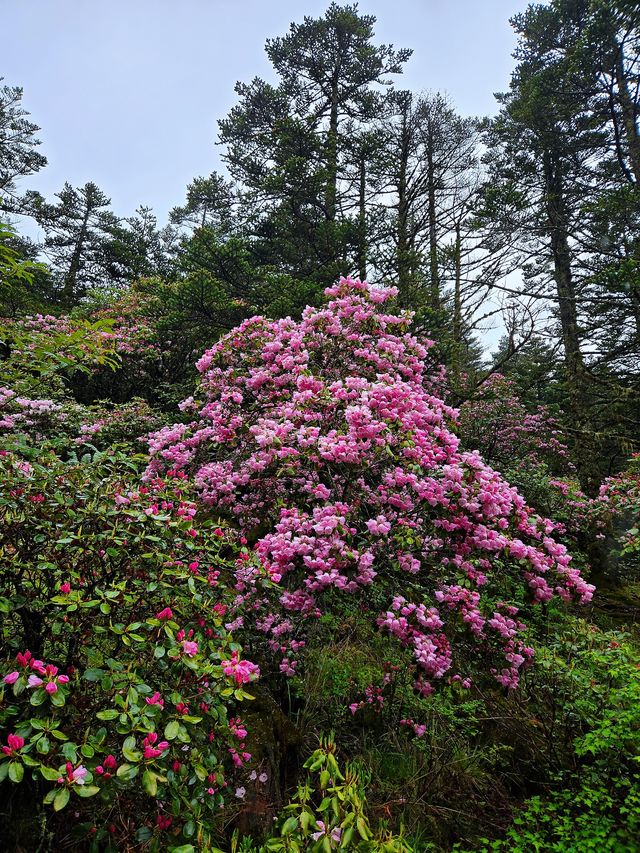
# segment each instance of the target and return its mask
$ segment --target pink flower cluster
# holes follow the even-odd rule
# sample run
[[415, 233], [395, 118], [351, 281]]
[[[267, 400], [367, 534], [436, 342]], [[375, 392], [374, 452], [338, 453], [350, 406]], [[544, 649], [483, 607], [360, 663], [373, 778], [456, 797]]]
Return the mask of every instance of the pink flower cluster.
[[2, 750], [5, 755], [12, 757], [21, 750], [25, 743], [24, 738], [15, 734], [9, 734], [7, 740], [7, 745], [2, 746]]
[[[61, 685], [69, 684], [69, 677], [64, 674], [59, 674], [58, 667], [51, 664], [46, 664], [42, 661], [34, 658], [29, 650], [17, 654], [16, 660], [23, 669], [31, 673], [27, 676], [25, 672], [26, 684], [28, 688], [38, 688], [44, 685], [44, 690], [50, 695], [56, 693]], [[15, 684], [21, 676], [20, 671], [16, 670], [4, 675], [3, 682], [9, 685]]]
[[519, 460], [526, 460], [536, 464], [542, 461], [553, 461], [556, 466], [560, 465], [567, 470], [575, 470], [568, 460], [568, 449], [561, 439], [558, 424], [546, 407], [540, 405], [534, 413], [526, 410], [518, 396], [515, 383], [499, 373], [494, 373], [482, 384], [471, 399], [467, 400], [460, 408], [460, 425], [467, 444], [480, 450], [486, 460], [512, 465]]
[[260, 674], [260, 670], [257, 665], [247, 660], [240, 660], [237, 652], [233, 651], [230, 660], [224, 660], [220, 662], [225, 676], [233, 679], [238, 685], [247, 683], [257, 679]]
[[158, 741], [158, 735], [154, 732], [150, 732], [143, 740], [143, 756], [145, 760], [152, 760], [160, 756], [163, 752], [169, 748], [169, 743], [166, 741]]
[[65, 770], [66, 776], [60, 776], [57, 780], [58, 784], [77, 785], [84, 785], [89, 771], [81, 764], [74, 768], [71, 762], [67, 761], [65, 765]]
[[[204, 503], [235, 518], [241, 530], [256, 540], [255, 551], [267, 576], [280, 587], [278, 606], [297, 623], [267, 613], [259, 622], [271, 633], [273, 650], [284, 651], [286, 633], [293, 635], [309, 616], [320, 614], [320, 598], [327, 589], [362, 595], [375, 583], [392, 592], [411, 583], [411, 603], [398, 599], [378, 623], [411, 649], [417, 669], [416, 688], [425, 696], [453, 667], [455, 635], [462, 629], [472, 638], [472, 648], [482, 654], [499, 644], [508, 665], [493, 673], [500, 682], [515, 686], [519, 669], [530, 659], [492, 603], [484, 589], [513, 590], [514, 581], [529, 588], [533, 601], [547, 601], [554, 595], [587, 603], [594, 590], [572, 566], [566, 548], [552, 537], [556, 525], [534, 514], [519, 494], [475, 452], [463, 452], [453, 431], [458, 413], [437, 397], [426, 366], [430, 341], [420, 341], [408, 332], [411, 315], [387, 313], [385, 303], [396, 294], [395, 288], [377, 288], [360, 281], [343, 279], [325, 292], [330, 299], [323, 308], [307, 308], [300, 321], [249, 318], [200, 358], [202, 402], [189, 401], [184, 411], [195, 411], [193, 422], [168, 427], [150, 435], [151, 462], [145, 476], [150, 480], [170, 470], [191, 475]], [[238, 560], [238, 599], [246, 602], [257, 574], [254, 565]]]

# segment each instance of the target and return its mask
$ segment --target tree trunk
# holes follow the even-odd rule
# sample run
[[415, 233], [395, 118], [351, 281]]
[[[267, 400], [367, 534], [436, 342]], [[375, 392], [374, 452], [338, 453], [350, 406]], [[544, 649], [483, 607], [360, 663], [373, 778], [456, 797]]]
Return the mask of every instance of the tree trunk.
[[454, 345], [453, 360], [453, 372], [457, 373], [460, 366], [460, 359], [462, 343], [462, 319], [461, 296], [461, 233], [460, 222], [456, 220], [455, 227], [454, 260], [454, 295], [453, 318], [453, 331]]
[[569, 413], [578, 432], [575, 444], [575, 453], [580, 484], [586, 494], [592, 496], [596, 495], [600, 484], [600, 475], [597, 463], [599, 457], [596, 439], [588, 411], [591, 388], [582, 353], [578, 324], [575, 289], [572, 273], [564, 184], [560, 162], [548, 151], [542, 156], [545, 182], [545, 202], [548, 232], [552, 256], [568, 386]]
[[338, 121], [338, 78], [335, 74], [331, 86], [331, 96], [329, 126], [326, 142], [326, 161], [327, 179], [325, 195], [326, 220], [333, 223], [336, 219], [337, 199]]
[[411, 273], [410, 260], [410, 247], [408, 223], [409, 211], [409, 204], [407, 194], [407, 174], [409, 151], [409, 143], [405, 117], [403, 117], [403, 124], [400, 151], [400, 159], [398, 173], [398, 201], [396, 258], [398, 282], [400, 297], [404, 305], [408, 305], [410, 300]]
[[363, 150], [360, 155], [359, 170], [358, 224], [358, 258], [359, 276], [361, 281], [365, 281], [367, 277], [367, 240], [366, 217], [366, 151]]
[[622, 45], [618, 43], [616, 58], [616, 78], [625, 132], [630, 163], [636, 184], [640, 184], [640, 137], [636, 120], [636, 107], [630, 93], [628, 80], [624, 62], [624, 50]]
[[70, 307], [74, 304], [77, 288], [77, 276], [81, 266], [82, 254], [87, 235], [88, 222], [90, 214], [90, 205], [88, 200], [85, 200], [85, 209], [81, 226], [76, 240], [69, 267], [64, 279], [63, 294], [63, 301], [66, 307]]
[[430, 290], [431, 304], [434, 309], [440, 308], [440, 289], [438, 265], [437, 250], [436, 205], [436, 196], [435, 179], [432, 147], [430, 142], [427, 152], [428, 180], [428, 204], [429, 226], [429, 256], [430, 278]]

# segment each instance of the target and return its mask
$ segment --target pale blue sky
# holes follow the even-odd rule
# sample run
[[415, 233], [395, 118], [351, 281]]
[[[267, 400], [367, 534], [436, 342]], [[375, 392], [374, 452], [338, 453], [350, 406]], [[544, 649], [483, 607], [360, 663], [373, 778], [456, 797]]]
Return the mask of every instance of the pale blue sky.
[[[24, 105], [41, 128], [42, 151], [50, 162], [44, 171], [22, 183], [21, 187], [38, 189], [50, 198], [67, 181], [78, 186], [92, 179], [112, 198], [114, 213], [127, 217], [140, 203], [151, 205], [163, 224], [169, 209], [182, 201], [187, 183], [195, 176], [222, 168], [215, 143], [217, 122], [235, 102], [234, 85], [237, 80], [248, 81], [255, 76], [272, 77], [264, 51], [265, 38], [285, 34], [291, 21], [300, 21], [304, 15], [321, 16], [330, 0], [67, 0], [0, 0], [4, 33], [0, 73], [7, 84], [24, 86]], [[506, 89], [513, 64], [511, 54], [516, 43], [507, 18], [528, 6], [526, 0], [361, 0], [359, 10], [377, 16], [376, 41], [415, 49], [397, 85], [415, 90], [446, 91], [460, 113], [478, 115], [495, 112], [493, 92]]]

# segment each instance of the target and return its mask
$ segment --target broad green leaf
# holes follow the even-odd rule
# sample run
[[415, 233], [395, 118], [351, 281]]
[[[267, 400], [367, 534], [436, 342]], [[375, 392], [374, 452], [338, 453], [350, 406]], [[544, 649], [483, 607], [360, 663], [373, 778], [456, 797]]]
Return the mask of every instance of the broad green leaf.
[[62, 810], [66, 806], [69, 801], [70, 797], [70, 790], [66, 787], [61, 787], [57, 792], [53, 800], [53, 807], [56, 812]]

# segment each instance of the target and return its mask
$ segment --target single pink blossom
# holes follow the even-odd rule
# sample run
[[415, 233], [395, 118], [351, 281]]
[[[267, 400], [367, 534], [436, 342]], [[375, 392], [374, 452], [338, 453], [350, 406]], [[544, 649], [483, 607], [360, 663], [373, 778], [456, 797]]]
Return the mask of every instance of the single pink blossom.
[[86, 777], [88, 773], [87, 769], [83, 765], [79, 765], [72, 773], [72, 779], [73, 783], [80, 785], [85, 785]]
[[182, 643], [183, 652], [189, 657], [194, 657], [198, 652], [198, 645], [196, 642], [185, 640], [183, 640]]
[[173, 612], [170, 607], [166, 607], [156, 614], [156, 618], [160, 620], [169, 620], [173, 618]]

